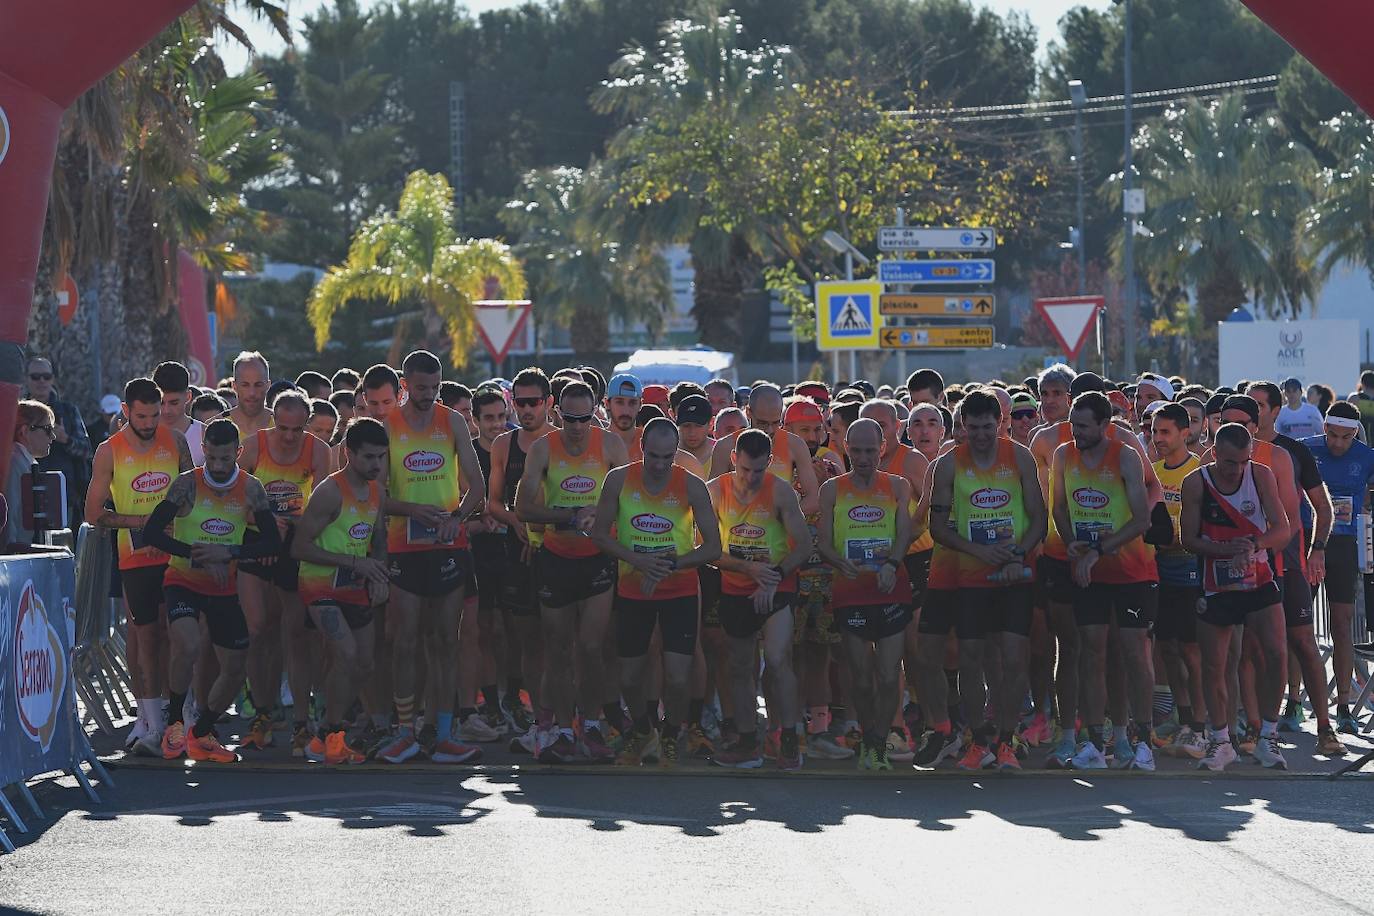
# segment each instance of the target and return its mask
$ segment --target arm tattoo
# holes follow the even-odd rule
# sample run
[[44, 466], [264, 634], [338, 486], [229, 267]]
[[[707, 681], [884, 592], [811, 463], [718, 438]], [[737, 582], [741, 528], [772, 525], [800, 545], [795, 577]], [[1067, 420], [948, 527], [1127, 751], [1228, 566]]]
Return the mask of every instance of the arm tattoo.
[[184, 436], [177, 436], [179, 466], [182, 471], [191, 470], [194, 466], [194, 462], [189, 445]]
[[178, 507], [178, 510], [190, 508], [194, 503], [195, 495], [195, 485], [193, 472], [186, 472], [179, 475], [172, 485], [168, 492], [166, 499]]
[[246, 498], [249, 508], [252, 512], [271, 511], [271, 505], [266, 495], [264, 486], [255, 478], [250, 478], [246, 488]]

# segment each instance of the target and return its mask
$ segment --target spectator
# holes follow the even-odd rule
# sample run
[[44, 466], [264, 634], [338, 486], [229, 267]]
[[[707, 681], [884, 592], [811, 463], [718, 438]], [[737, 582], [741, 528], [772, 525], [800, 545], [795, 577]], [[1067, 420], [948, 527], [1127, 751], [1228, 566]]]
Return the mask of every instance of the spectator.
[[93, 447], [96, 447], [116, 431], [112, 427], [114, 419], [121, 412], [121, 403], [118, 395], [112, 393], [104, 395], [100, 402], [101, 416], [88, 426], [88, 435]]
[[4, 541], [8, 549], [26, 548], [32, 545], [35, 533], [24, 525], [23, 477], [31, 473], [34, 463], [48, 456], [53, 446], [57, 423], [54, 411], [46, 404], [36, 400], [21, 400], [18, 405], [8, 477], [5, 488], [5, 500], [10, 510], [6, 519]]
[[1361, 373], [1358, 387], [1347, 399], [1357, 407], [1359, 413], [1364, 435], [1364, 441], [1374, 441], [1374, 370], [1366, 370]]
[[54, 414], [54, 442], [39, 466], [46, 471], [60, 471], [65, 475], [69, 517], [75, 519], [82, 517], [86, 489], [90, 479], [91, 462], [94, 450], [84, 423], [75, 405], [60, 398], [55, 387], [55, 374], [51, 363], [47, 358], [35, 357], [30, 360], [28, 367], [28, 392], [30, 398], [48, 406]]
[[1317, 383], [1308, 387], [1307, 394], [1308, 403], [1315, 405], [1324, 418], [1331, 405], [1336, 399], [1334, 390], [1328, 385]]
[[1282, 391], [1284, 403], [1280, 410], [1276, 423], [1277, 432], [1294, 439], [1301, 439], [1323, 434], [1323, 413], [1314, 405], [1303, 399], [1304, 391], [1301, 381], [1291, 376], [1282, 383]]

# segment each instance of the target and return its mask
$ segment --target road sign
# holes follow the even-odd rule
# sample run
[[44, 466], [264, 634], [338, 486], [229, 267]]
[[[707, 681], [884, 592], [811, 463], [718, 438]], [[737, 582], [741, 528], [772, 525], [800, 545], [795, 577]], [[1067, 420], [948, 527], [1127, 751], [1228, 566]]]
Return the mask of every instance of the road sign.
[[888, 226], [878, 229], [877, 247], [883, 251], [935, 251], [958, 252], [985, 252], [994, 250], [996, 246], [996, 231], [990, 228], [964, 227], [945, 228], [927, 227]]
[[1091, 331], [1096, 317], [1106, 304], [1103, 296], [1072, 297], [1043, 298], [1034, 300], [1034, 306], [1049, 326], [1064, 352], [1070, 360], [1076, 359]]
[[991, 317], [995, 312], [995, 297], [990, 294], [927, 295], [902, 294], [884, 294], [880, 300], [880, 313], [886, 316]]
[[937, 260], [892, 260], [878, 262], [878, 280], [883, 283], [930, 284], [950, 284], [991, 283], [995, 281], [995, 263], [992, 259]]
[[60, 322], [63, 326], [69, 325], [75, 316], [79, 303], [79, 290], [74, 280], [69, 273], [63, 279], [62, 283], [58, 285], [54, 291], [58, 307], [57, 311]]
[[853, 349], [874, 349], [878, 348], [879, 312], [879, 301], [882, 291], [881, 283], [871, 281], [857, 281], [821, 282], [816, 284], [817, 324], [817, 347], [822, 350]]
[[993, 346], [995, 342], [993, 326], [914, 326], [910, 327], [887, 327], [882, 330], [880, 344], [882, 349], [946, 349], [987, 348]]
[[482, 341], [495, 363], [499, 364], [505, 357], [530, 315], [532, 304], [529, 300], [479, 300], [473, 302], [475, 316]]

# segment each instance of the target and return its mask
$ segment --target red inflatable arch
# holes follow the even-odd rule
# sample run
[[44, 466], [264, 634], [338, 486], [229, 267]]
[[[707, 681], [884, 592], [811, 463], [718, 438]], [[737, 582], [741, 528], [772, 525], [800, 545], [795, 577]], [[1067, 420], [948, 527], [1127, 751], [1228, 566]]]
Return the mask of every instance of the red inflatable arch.
[[1374, 113], [1374, 56], [1369, 50], [1370, 37], [1374, 35], [1374, 4], [1366, 0], [1242, 0], [1246, 5], [1362, 108], [1366, 113]]

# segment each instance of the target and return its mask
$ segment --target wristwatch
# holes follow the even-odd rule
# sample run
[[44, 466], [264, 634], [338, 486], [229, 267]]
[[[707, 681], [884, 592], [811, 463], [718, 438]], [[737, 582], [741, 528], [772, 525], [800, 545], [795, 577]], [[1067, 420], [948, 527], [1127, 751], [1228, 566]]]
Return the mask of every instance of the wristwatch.
[[1324, 551], [1326, 547], [1326, 541], [1322, 540], [1314, 540], [1311, 546], [1311, 550], [1320, 550]]

